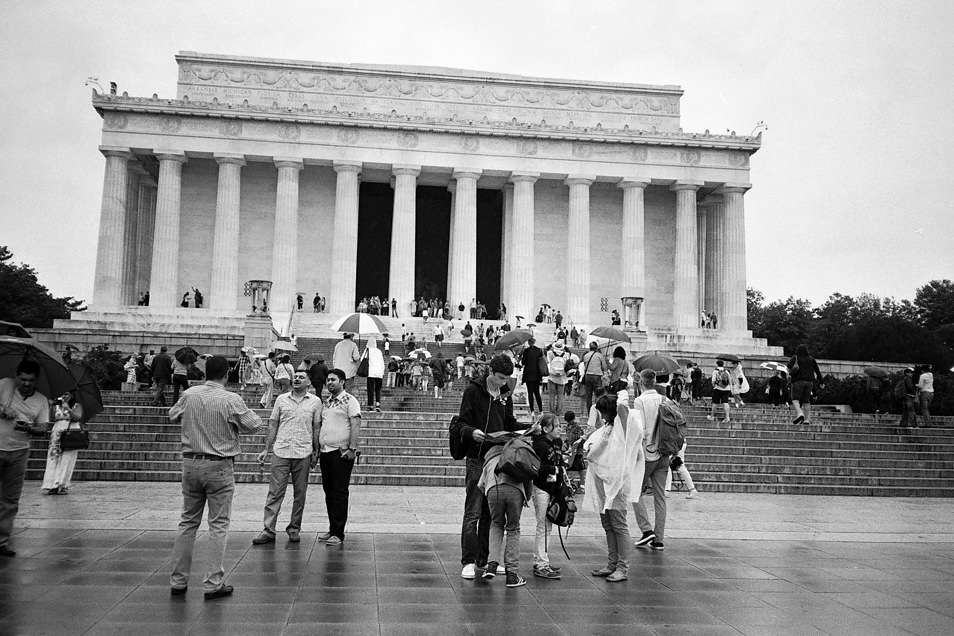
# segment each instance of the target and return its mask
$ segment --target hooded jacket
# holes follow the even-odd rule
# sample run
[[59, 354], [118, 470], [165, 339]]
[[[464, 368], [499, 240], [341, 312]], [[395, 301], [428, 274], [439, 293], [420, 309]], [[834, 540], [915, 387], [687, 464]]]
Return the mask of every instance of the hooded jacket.
[[459, 412], [462, 437], [465, 443], [466, 457], [483, 460], [491, 444], [475, 442], [472, 435], [475, 429], [488, 433], [517, 430], [518, 426], [513, 413], [513, 402], [507, 385], [502, 386], [499, 398], [493, 399], [487, 388], [487, 373], [482, 373], [473, 379], [464, 390]]

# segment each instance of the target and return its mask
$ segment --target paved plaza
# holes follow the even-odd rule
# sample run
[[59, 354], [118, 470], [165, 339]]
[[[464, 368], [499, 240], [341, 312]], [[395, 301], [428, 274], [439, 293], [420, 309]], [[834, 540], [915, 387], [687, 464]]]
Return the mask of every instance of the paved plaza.
[[563, 580], [543, 580], [531, 576], [532, 512], [524, 511], [520, 570], [529, 579], [525, 588], [506, 589], [500, 576], [491, 582], [460, 579], [459, 528], [464, 489], [409, 487], [353, 487], [348, 537], [342, 547], [329, 548], [315, 540], [326, 520], [321, 487], [311, 487], [301, 544], [288, 544], [281, 533], [276, 544], [252, 547], [251, 540], [260, 529], [265, 484], [238, 484], [226, 562], [227, 582], [235, 586], [234, 597], [205, 602], [200, 591], [206, 542], [199, 536], [191, 589], [185, 597], [170, 598], [168, 576], [180, 501], [177, 483], [76, 483], [69, 497], [43, 496], [36, 481], [27, 483], [12, 544], [19, 556], [0, 560], [0, 635], [109, 635], [222, 634], [241, 635], [566, 634], [807, 636], [818, 635], [949, 635], [954, 633], [954, 511], [951, 500], [706, 494], [692, 500], [673, 492], [665, 553], [634, 550], [629, 580], [615, 585], [588, 575], [605, 561], [605, 545], [596, 515], [584, 507], [565, 541], [571, 560], [564, 556], [555, 536], [550, 551], [552, 562], [563, 568]]

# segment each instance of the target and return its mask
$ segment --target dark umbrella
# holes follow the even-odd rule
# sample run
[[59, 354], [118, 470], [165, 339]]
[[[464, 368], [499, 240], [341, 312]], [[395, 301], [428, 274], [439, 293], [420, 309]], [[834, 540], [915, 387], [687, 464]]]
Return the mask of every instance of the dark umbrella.
[[76, 388], [76, 382], [60, 355], [55, 351], [30, 339], [24, 339], [5, 336], [0, 336], [0, 377], [15, 378], [17, 366], [24, 360], [34, 360], [40, 365], [40, 373], [37, 379], [36, 390], [48, 398], [54, 398]]
[[103, 411], [103, 402], [99, 387], [89, 367], [83, 363], [72, 363], [68, 367], [77, 384], [77, 388], [74, 393], [77, 401], [82, 407], [84, 422], [88, 421], [96, 415]]
[[668, 356], [654, 353], [641, 356], [633, 362], [634, 371], [638, 372], [647, 369], [652, 369], [658, 374], [670, 374], [682, 367], [677, 360]]
[[719, 354], [716, 359], [730, 362], [739, 363], [741, 358], [733, 354], [729, 354]]
[[10, 336], [10, 337], [30, 339], [33, 337], [21, 324], [7, 321], [0, 321], [0, 335]]
[[191, 346], [184, 346], [176, 351], [174, 354], [175, 359], [184, 365], [192, 364], [198, 359], [199, 355]]
[[865, 376], [866, 375], [873, 378], [880, 379], [885, 379], [889, 377], [888, 371], [883, 368], [879, 367], [868, 367], [864, 369]]
[[532, 335], [530, 331], [526, 330], [514, 330], [501, 337], [496, 343], [494, 349], [498, 351], [509, 349], [513, 347], [525, 344]]
[[615, 326], [598, 326], [592, 330], [589, 334], [592, 337], [598, 337], [617, 342], [630, 342], [630, 338], [623, 329]]

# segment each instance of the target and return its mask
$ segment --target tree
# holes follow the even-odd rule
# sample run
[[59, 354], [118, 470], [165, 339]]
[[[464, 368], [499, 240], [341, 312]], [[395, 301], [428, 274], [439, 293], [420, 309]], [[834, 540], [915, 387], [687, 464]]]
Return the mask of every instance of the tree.
[[47, 288], [39, 283], [36, 272], [29, 265], [12, 263], [13, 254], [8, 247], [0, 245], [0, 319], [20, 323], [27, 327], [52, 327], [54, 319], [69, 317], [71, 311], [85, 311], [84, 301], [68, 297], [57, 298], [52, 296]]
[[763, 318], [762, 314], [764, 309], [765, 296], [761, 291], [751, 288], [747, 288], [747, 321], [748, 329], [751, 330], [756, 337], [764, 337], [759, 334], [763, 328]]
[[954, 282], [948, 279], [933, 280], [924, 286], [917, 289], [914, 300], [914, 304], [919, 311], [921, 322], [926, 329], [933, 330], [943, 325], [954, 323]]
[[754, 336], [768, 338], [769, 344], [783, 346], [786, 355], [791, 355], [798, 344], [805, 343], [809, 344], [810, 351], [812, 346], [809, 340], [810, 329], [814, 316], [810, 301], [802, 299], [796, 299], [790, 296], [787, 300], [773, 302], [767, 305], [762, 312], [763, 322], [761, 333], [754, 333]]

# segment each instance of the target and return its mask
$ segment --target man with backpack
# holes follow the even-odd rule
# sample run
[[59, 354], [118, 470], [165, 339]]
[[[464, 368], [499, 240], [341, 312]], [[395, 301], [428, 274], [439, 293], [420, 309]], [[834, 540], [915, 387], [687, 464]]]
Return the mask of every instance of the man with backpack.
[[711, 380], [713, 389], [712, 394], [712, 402], [711, 413], [707, 416], [707, 420], [711, 421], [715, 420], [716, 412], [720, 404], [723, 406], [725, 418], [722, 421], [727, 424], [730, 420], [730, 412], [729, 403], [731, 392], [731, 377], [727, 369], [725, 369], [723, 360], [716, 360], [716, 367], [713, 371]]
[[589, 350], [583, 357], [578, 367], [579, 381], [583, 384], [584, 394], [581, 400], [581, 411], [589, 414], [593, 399], [593, 394], [597, 387], [601, 387], [603, 382], [603, 374], [608, 368], [605, 358], [599, 350], [596, 341], [590, 343]]
[[549, 412], [561, 417], [563, 413], [563, 401], [565, 386], [568, 380], [566, 369], [569, 355], [562, 340], [557, 340], [547, 354], [549, 375], [548, 376], [548, 390]]
[[642, 533], [641, 537], [635, 542], [635, 547], [648, 547], [654, 550], [664, 551], [664, 538], [667, 510], [665, 487], [669, 471], [670, 457], [657, 446], [657, 421], [661, 404], [665, 397], [656, 392], [656, 373], [651, 369], [645, 369], [640, 372], [640, 384], [641, 392], [634, 402], [633, 409], [641, 412], [645, 430], [643, 441], [645, 456], [645, 471], [642, 487], [651, 484], [654, 498], [654, 522], [650, 523], [647, 510], [641, 499], [632, 504], [638, 526]]
[[487, 442], [487, 434], [503, 431], [516, 431], [518, 425], [513, 413], [513, 404], [508, 382], [514, 369], [512, 360], [507, 355], [497, 355], [490, 361], [485, 372], [473, 379], [464, 390], [456, 427], [449, 431], [451, 435], [458, 436], [463, 443], [466, 465], [464, 510], [461, 533], [461, 577], [465, 579], [476, 579], [476, 569], [486, 567], [489, 551], [490, 513], [486, 498], [478, 485], [484, 469], [484, 460], [488, 450], [493, 446]]

